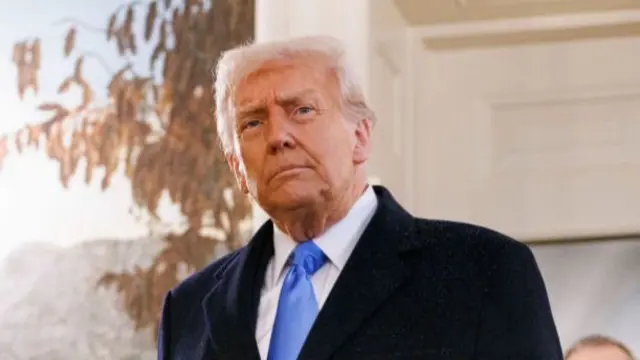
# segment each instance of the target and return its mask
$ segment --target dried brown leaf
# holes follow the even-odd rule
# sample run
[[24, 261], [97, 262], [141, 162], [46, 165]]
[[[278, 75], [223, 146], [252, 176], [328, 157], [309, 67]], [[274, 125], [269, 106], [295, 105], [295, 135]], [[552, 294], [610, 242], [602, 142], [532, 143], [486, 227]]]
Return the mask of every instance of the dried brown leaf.
[[126, 50], [126, 46], [125, 42], [126, 40], [124, 37], [124, 33], [123, 29], [118, 29], [115, 34], [117, 47], [118, 54], [121, 56], [124, 56]]
[[90, 104], [93, 99], [93, 92], [90, 86], [86, 81], [82, 80], [80, 84], [82, 88], [82, 107], [86, 107]]
[[22, 137], [23, 138], [24, 129], [20, 129], [16, 134], [15, 136], [14, 143], [16, 149], [18, 153], [21, 153], [24, 145]]
[[150, 59], [150, 68], [153, 72], [153, 70], [157, 61], [159, 57], [165, 50], [164, 46], [160, 43], [158, 43], [155, 47]]
[[84, 178], [86, 184], [90, 184], [92, 180], [93, 171], [98, 161], [99, 155], [93, 142], [90, 135], [85, 138], [85, 157], [86, 161], [85, 174], [85, 180]]
[[2, 168], [2, 164], [4, 159], [7, 155], [8, 153], [7, 138], [8, 137], [4, 136], [0, 138], [0, 169]]
[[148, 7], [147, 14], [145, 22], [145, 30], [144, 37], [146, 41], [149, 41], [153, 32], [154, 27], [157, 16], [157, 3], [156, 1], [152, 1], [149, 5]]
[[60, 134], [52, 131], [48, 135], [46, 147], [47, 155], [50, 157], [48, 158], [57, 160], [61, 158], [63, 151], [62, 146], [62, 142], [60, 136]]
[[75, 27], [71, 27], [68, 31], [66, 37], [65, 36], [64, 49], [64, 56], [67, 57], [70, 55], [73, 50], [75, 46], [76, 38], [76, 29]]
[[34, 69], [32, 69], [32, 72], [30, 76], [31, 81], [30, 86], [34, 92], [35, 95], [38, 95], [39, 91], [39, 84], [37, 74], [36, 74]]
[[167, 26], [168, 26], [166, 21], [163, 21], [160, 26], [159, 39], [159, 40], [158, 44], [163, 46], [161, 47], [166, 47], [167, 39]]
[[102, 179], [101, 182], [101, 190], [106, 191], [104, 190], [108, 189], [111, 184], [111, 175], [107, 175], [105, 174]]
[[64, 188], [68, 188], [68, 184], [71, 176], [71, 160], [69, 155], [69, 151], [65, 149], [64, 154], [61, 159], [59, 167], [59, 179]]
[[28, 137], [27, 144], [31, 146], [36, 146], [37, 148], [39, 138], [42, 133], [42, 128], [43, 127], [35, 125], [37, 126], [28, 126], [27, 129]]
[[58, 90], [58, 94], [62, 94], [67, 92], [70, 88], [71, 86], [74, 82], [74, 78], [70, 76], [70, 77], [65, 78], [65, 79], [59, 86], [57, 92]]
[[[177, 82], [180, 79], [176, 79], [176, 72], [178, 68], [179, 64], [180, 57], [176, 53], [175, 51], [168, 51], [166, 54], [164, 63], [163, 76], [167, 78], [170, 78]], [[164, 83], [172, 86], [177, 85], [173, 83]]]
[[184, 38], [183, 27], [184, 18], [182, 14], [178, 8], [174, 8], [171, 20], [171, 25], [175, 38], [179, 40], [176, 43], [176, 49], [180, 49]]
[[96, 285], [99, 286], [107, 287], [113, 284], [120, 279], [121, 275], [111, 272], [105, 272], [98, 280]]
[[13, 56], [12, 58], [14, 63], [19, 66], [19, 65], [23, 64], [25, 60], [25, 56], [26, 46], [25, 42], [19, 42], [15, 44], [14, 43], [13, 52]]
[[135, 35], [132, 33], [130, 33], [128, 37], [127, 44], [128, 42], [128, 47], [132, 54], [135, 55], [137, 52], [137, 45]]
[[126, 103], [127, 89], [123, 87], [117, 92], [115, 100], [116, 112], [115, 114], [118, 119], [118, 120], [122, 121], [124, 119], [125, 115], [126, 107]]
[[28, 73], [29, 69], [22, 65], [18, 67], [17, 85], [18, 93], [20, 99], [23, 99], [25, 91], [26, 91], [28, 84]]
[[42, 132], [47, 135], [47, 138], [56, 125], [56, 122], [51, 120], [49, 120], [41, 124]]
[[31, 64], [32, 68], [36, 69], [36, 70], [40, 68], [41, 64], [41, 48], [40, 39], [36, 38], [33, 42], [31, 48]]
[[45, 111], [54, 111], [58, 112], [63, 110], [64, 109], [60, 104], [56, 103], [41, 103], [37, 108], [38, 110]]
[[131, 69], [131, 65], [129, 64], [122, 68], [116, 73], [113, 76], [107, 88], [110, 95], [114, 97], [119, 93], [122, 88], [124, 84], [124, 77], [125, 73]]
[[117, 13], [113, 13], [109, 18], [107, 27], [106, 32], [107, 37], [107, 41], [111, 40], [115, 33], [115, 27], [117, 16], [116, 18]]
[[132, 4], [128, 6], [123, 25], [122, 30], [123, 28], [124, 36], [128, 38], [129, 38], [133, 32], [133, 23], [135, 19], [134, 14], [134, 8], [133, 4]]
[[79, 56], [76, 60], [74, 68], [74, 79], [77, 83], [82, 81], [82, 69], [84, 60], [84, 56]]

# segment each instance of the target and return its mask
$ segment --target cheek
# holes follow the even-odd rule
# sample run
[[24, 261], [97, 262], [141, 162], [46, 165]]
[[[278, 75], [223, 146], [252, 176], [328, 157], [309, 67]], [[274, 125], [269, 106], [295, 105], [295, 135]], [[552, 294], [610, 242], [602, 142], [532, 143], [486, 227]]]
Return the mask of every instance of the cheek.
[[336, 156], [340, 156], [343, 160], [347, 160], [352, 157], [356, 139], [353, 130], [350, 126], [341, 124], [341, 126], [337, 126], [334, 128], [330, 137], [330, 141], [327, 142], [331, 150]]
[[241, 147], [240, 151], [241, 155], [240, 170], [244, 177], [254, 178], [257, 170], [256, 166], [260, 164], [260, 161], [257, 161], [255, 158], [254, 152], [250, 151], [251, 150], [244, 147]]
[[319, 154], [324, 167], [331, 177], [339, 176], [340, 177], [347, 173], [351, 173], [353, 167], [354, 139], [344, 128], [338, 128], [333, 131], [327, 132], [327, 136], [322, 139], [317, 137], [319, 144]]
[[349, 145], [347, 144], [348, 139], [342, 131], [337, 131], [334, 129], [325, 128], [323, 129], [315, 129], [309, 132], [306, 136], [311, 149], [318, 158], [328, 161], [337, 157], [344, 157], [347, 149]]

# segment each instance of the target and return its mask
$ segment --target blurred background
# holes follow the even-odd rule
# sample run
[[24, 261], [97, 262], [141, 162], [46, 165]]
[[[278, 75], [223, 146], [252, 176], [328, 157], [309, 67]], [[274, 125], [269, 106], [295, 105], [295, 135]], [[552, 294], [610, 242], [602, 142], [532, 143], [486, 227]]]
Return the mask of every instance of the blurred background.
[[546, 283], [564, 349], [587, 334], [599, 333], [615, 337], [640, 354], [640, 54], [640, 3], [636, 0], [165, 0], [153, 1], [28, 0], [3, 4], [0, 13], [0, 192], [0, 359], [155, 359], [154, 334], [164, 292], [213, 259], [241, 246], [266, 216], [238, 193], [218, 150], [212, 113], [210, 70], [222, 50], [250, 40], [263, 41], [310, 34], [331, 34], [343, 40], [379, 121], [374, 132], [374, 156], [369, 167], [371, 182], [388, 186], [403, 205], [417, 216], [465, 221], [492, 227], [532, 246]]

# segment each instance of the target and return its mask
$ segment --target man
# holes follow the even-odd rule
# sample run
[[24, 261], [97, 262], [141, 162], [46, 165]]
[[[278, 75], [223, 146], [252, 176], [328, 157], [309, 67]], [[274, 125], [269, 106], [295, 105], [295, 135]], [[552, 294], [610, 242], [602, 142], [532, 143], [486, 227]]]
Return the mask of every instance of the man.
[[565, 357], [566, 360], [634, 360], [634, 357], [630, 349], [620, 342], [612, 338], [600, 335], [591, 335], [580, 340], [567, 351]]
[[311, 37], [240, 47], [226, 52], [219, 61], [215, 86], [218, 129], [223, 150], [243, 192], [255, 199], [271, 218], [257, 232], [247, 246], [220, 259], [183, 282], [166, 296], [158, 346], [160, 359], [267, 359], [271, 360], [316, 359], [394, 359], [561, 360], [562, 354], [543, 281], [530, 250], [524, 245], [494, 231], [467, 224], [415, 218], [400, 206], [386, 188], [368, 186], [364, 168], [371, 152], [371, 133], [375, 118], [346, 63], [342, 44], [328, 37]]

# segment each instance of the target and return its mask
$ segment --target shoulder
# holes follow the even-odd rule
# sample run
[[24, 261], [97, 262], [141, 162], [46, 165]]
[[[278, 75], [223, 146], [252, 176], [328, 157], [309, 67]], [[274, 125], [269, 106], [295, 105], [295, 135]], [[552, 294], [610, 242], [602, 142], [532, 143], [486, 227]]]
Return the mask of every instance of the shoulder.
[[419, 241], [432, 243], [440, 254], [449, 260], [463, 262], [467, 265], [471, 265], [477, 270], [487, 270], [498, 267], [509, 267], [525, 263], [535, 263], [532, 252], [528, 246], [507, 235], [493, 229], [478, 225], [469, 223], [444, 220], [435, 220], [415, 218], [416, 237]]
[[529, 248], [525, 244], [505, 234], [493, 229], [475, 224], [445, 220], [438, 220], [415, 218], [416, 229], [421, 237], [432, 238], [444, 242], [448, 242], [453, 245], [460, 245], [483, 248], [507, 249], [517, 251]]
[[202, 301], [229, 269], [232, 268], [242, 249], [240, 249], [225, 255], [211, 263], [202, 269], [188, 276], [172, 289], [169, 294], [173, 302], [190, 301]]

